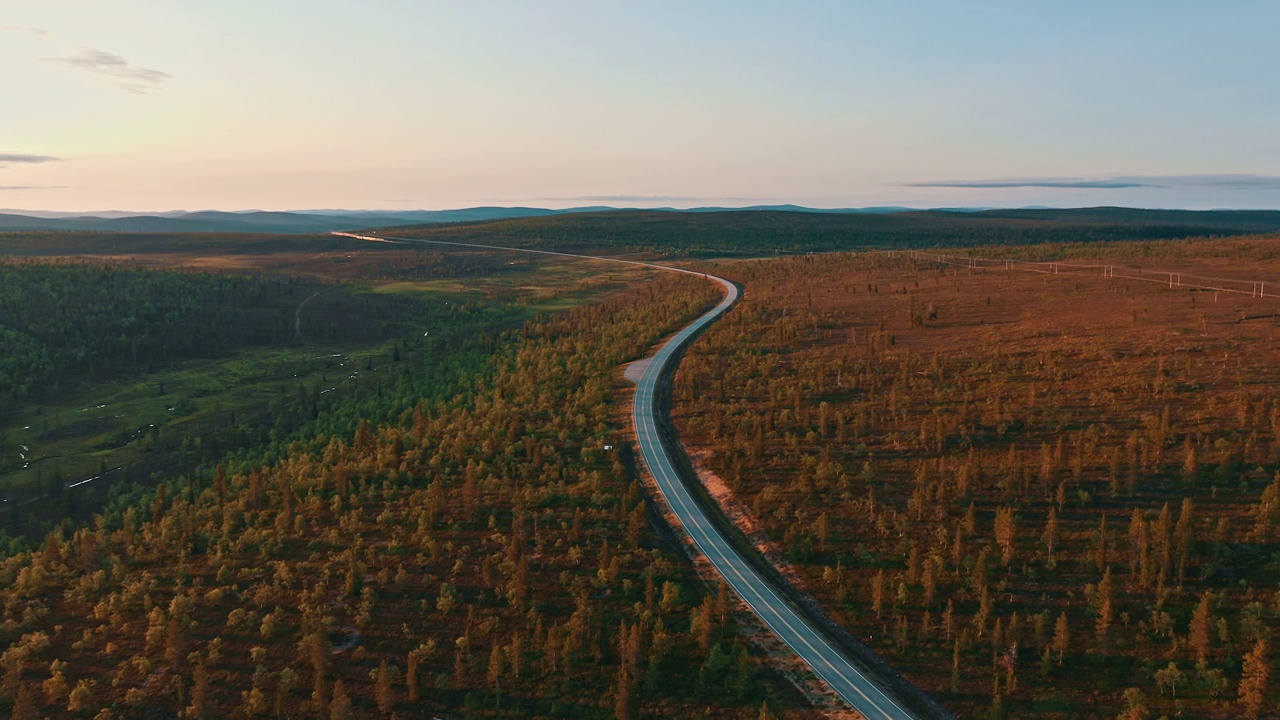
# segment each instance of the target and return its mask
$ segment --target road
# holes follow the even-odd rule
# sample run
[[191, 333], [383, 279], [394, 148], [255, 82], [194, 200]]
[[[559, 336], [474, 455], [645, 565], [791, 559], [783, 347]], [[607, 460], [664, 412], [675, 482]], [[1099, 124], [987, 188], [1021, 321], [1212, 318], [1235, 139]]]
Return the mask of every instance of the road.
[[661, 398], [659, 388], [661, 378], [679, 358], [681, 350], [706, 327], [726, 311], [738, 299], [738, 290], [730, 281], [708, 275], [727, 289], [726, 296], [720, 303], [666, 342], [650, 362], [639, 381], [633, 407], [633, 423], [645, 463], [675, 514], [704, 555], [757, 616], [848, 704], [870, 720], [888, 719], [902, 720], [914, 717], [855, 667], [785, 601], [738, 552], [707, 516], [684, 482], [661, 439], [659, 428]]
[[437, 244], [523, 252], [622, 263], [703, 276], [722, 285], [727, 293], [720, 303], [667, 340], [652, 359], [637, 384], [632, 417], [643, 460], [674, 513], [700, 550], [751, 610], [850, 706], [869, 720], [915, 720], [913, 716], [852, 664], [807, 621], [799, 615], [743, 557], [722, 534], [690, 492], [662, 440], [659, 428], [662, 377], [668, 372], [673, 372], [684, 348], [737, 301], [740, 290], [728, 280], [683, 269], [643, 262], [516, 248], [339, 233], [333, 233], [359, 239]]

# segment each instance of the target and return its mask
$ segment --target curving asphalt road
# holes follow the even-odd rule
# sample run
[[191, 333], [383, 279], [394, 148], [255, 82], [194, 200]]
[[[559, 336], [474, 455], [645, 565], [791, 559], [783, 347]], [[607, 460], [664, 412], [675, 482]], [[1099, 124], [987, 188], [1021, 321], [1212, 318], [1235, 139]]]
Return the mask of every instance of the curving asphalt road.
[[746, 561], [721, 533], [689, 491], [662, 441], [658, 426], [660, 401], [659, 384], [662, 377], [678, 359], [683, 348], [736, 302], [740, 292], [730, 281], [708, 275], [728, 290], [722, 301], [666, 342], [650, 362], [639, 381], [633, 407], [633, 422], [645, 463], [683, 526], [703, 553], [734, 590], [751, 608], [755, 614], [846, 702], [869, 720], [909, 720], [914, 717], [855, 667], [785, 601]]
[[913, 716], [858, 669], [801, 616], [749, 564], [716, 527], [685, 484], [661, 438], [659, 427], [662, 377], [676, 366], [682, 350], [738, 300], [740, 290], [728, 280], [683, 269], [643, 262], [516, 248], [342, 233], [332, 234], [374, 241], [396, 241], [513, 251], [613, 262], [697, 275], [722, 284], [727, 292], [723, 300], [663, 344], [638, 381], [632, 417], [643, 460], [673, 511], [703, 554], [756, 615], [851, 707], [869, 720], [915, 720]]

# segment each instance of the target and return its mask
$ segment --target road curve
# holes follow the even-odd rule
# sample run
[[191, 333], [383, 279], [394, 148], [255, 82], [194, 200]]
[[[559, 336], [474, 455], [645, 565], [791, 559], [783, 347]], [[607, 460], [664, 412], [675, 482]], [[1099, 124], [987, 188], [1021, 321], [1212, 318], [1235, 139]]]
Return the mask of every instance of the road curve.
[[685, 346], [736, 302], [739, 292], [731, 282], [715, 276], [706, 276], [726, 287], [726, 296], [721, 302], [666, 342], [650, 362], [639, 381], [633, 407], [633, 423], [645, 463], [671, 507], [698, 547], [727, 582], [765, 624], [847, 703], [869, 720], [907, 720], [914, 717], [853, 665], [785, 601], [755, 570], [720, 532], [684, 483], [661, 438], [658, 426], [661, 396], [659, 386], [662, 377], [678, 359]]
[[636, 261], [517, 248], [342, 233], [332, 233], [363, 240], [422, 243], [521, 252], [622, 263], [703, 276], [722, 285], [726, 292], [724, 299], [664, 343], [647, 366], [637, 385], [632, 417], [643, 460], [674, 513], [704, 555], [751, 610], [851, 707], [869, 720], [914, 720], [914, 716], [858, 669], [787, 603], [720, 532], [682, 480], [659, 430], [662, 377], [677, 365], [683, 349], [739, 299], [739, 289], [729, 280], [684, 269]]

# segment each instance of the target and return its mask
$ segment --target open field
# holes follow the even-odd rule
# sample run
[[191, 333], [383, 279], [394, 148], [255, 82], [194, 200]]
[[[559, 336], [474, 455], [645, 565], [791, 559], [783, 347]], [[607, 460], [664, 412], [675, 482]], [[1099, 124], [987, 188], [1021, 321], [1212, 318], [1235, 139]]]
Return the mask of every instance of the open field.
[[[793, 564], [804, 584], [847, 627], [962, 716], [1111, 718], [1131, 706], [1160, 714], [1228, 718], [1240, 716], [1237, 689], [1260, 643], [1280, 628], [1277, 491], [1280, 486], [1280, 299], [1111, 278], [941, 264], [900, 255], [835, 255], [720, 265], [716, 272], [744, 283], [744, 303], [693, 349], [677, 383], [675, 410], [681, 433], [746, 508], [762, 539]], [[1104, 264], [1218, 278], [1280, 282], [1279, 240], [1251, 240], [1100, 246], [1092, 259], [1084, 247], [987, 250], [982, 255]]]

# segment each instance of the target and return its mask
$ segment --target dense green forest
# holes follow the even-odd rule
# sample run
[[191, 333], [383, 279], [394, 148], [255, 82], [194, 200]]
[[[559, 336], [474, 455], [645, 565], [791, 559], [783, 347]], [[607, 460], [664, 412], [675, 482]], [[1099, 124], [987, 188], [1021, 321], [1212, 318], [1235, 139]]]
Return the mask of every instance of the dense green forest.
[[309, 278], [190, 272], [164, 272], [105, 264], [0, 263], [0, 396], [13, 400], [46, 399], [62, 395], [64, 383], [85, 383], [121, 370], [153, 369], [188, 359], [222, 357], [246, 348], [316, 341], [365, 341], [406, 335], [410, 327], [429, 326], [454, 313], [450, 308], [405, 295], [362, 293], [362, 289]]
[[379, 229], [377, 235], [586, 252], [638, 250], [686, 255], [813, 252], [883, 248], [1036, 244], [1040, 243], [1126, 241], [1265, 233], [1280, 230], [1280, 212], [1213, 212], [1145, 211], [1117, 208], [1096, 208], [1081, 210], [958, 212], [931, 211], [880, 214], [793, 212], [766, 210], [709, 212], [611, 211], [481, 222]]
[[[1000, 210], [976, 212], [916, 211], [889, 213], [858, 213], [761, 210], [682, 212], [655, 210], [620, 210], [376, 229], [379, 235], [605, 254], [623, 250], [697, 255], [718, 254], [769, 254], [777, 252], [816, 252], [872, 248], [969, 247], [1055, 243], [1159, 240], [1265, 234], [1280, 231], [1280, 211], [1178, 211], [1105, 208]], [[106, 256], [132, 258], [160, 255], [267, 256], [325, 255], [396, 259], [383, 265], [387, 272], [414, 270], [420, 277], [443, 261], [470, 262], [475, 256], [438, 256], [420, 268], [398, 256], [399, 247], [330, 235], [282, 235], [206, 233], [0, 232], [0, 254], [16, 256]], [[486, 264], [487, 271], [500, 270], [499, 264]]]
[[287, 342], [296, 334], [291, 309], [321, 288], [318, 284], [291, 282], [284, 279], [261, 280], [242, 276], [156, 272], [105, 265], [4, 265], [0, 265], [0, 394], [19, 400], [60, 395], [61, 383], [71, 378], [90, 378], [131, 367], [151, 367], [183, 359], [223, 355], [244, 347]]
[[125, 260], [133, 255], [190, 252], [204, 252], [223, 256], [237, 254], [263, 255], [296, 252], [314, 253], [331, 252], [360, 252], [376, 254], [390, 250], [348, 238], [330, 235], [292, 235], [205, 233], [134, 233], [25, 231], [21, 232], [0, 232], [0, 254], [15, 257], [38, 256], [75, 256], [106, 255]]
[[[486, 350], [466, 341], [520, 322], [537, 310], [518, 298], [490, 301], [465, 293], [416, 291], [415, 286], [386, 293], [362, 280], [341, 282], [307, 276], [159, 270], [96, 262], [11, 260], [0, 264], [0, 435], [0, 531], [37, 536], [64, 515], [80, 517], [101, 505], [106, 486], [180, 473], [219, 460], [226, 451], [251, 448], [261, 453], [305, 434], [353, 430], [360, 419], [383, 420], [404, 408], [387, 405], [384, 391], [424, 398], [453, 387], [462, 367], [472, 371], [486, 361]], [[104, 480], [72, 491], [68, 486], [91, 477]], [[445, 264], [463, 272], [474, 261]], [[419, 358], [412, 373], [400, 359]]]

